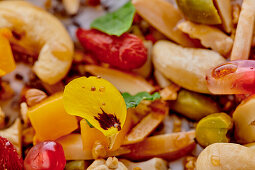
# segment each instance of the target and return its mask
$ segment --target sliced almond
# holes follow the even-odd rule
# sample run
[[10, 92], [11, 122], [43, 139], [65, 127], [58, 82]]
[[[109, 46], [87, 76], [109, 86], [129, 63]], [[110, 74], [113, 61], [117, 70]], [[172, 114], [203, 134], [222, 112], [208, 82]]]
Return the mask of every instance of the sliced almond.
[[151, 92], [155, 90], [155, 88], [143, 78], [137, 75], [113, 69], [107, 68], [102, 67], [94, 65], [87, 65], [86, 67], [85, 65], [85, 70], [90, 73], [96, 76], [99, 76], [107, 80], [113, 84], [115, 86], [122, 92], [127, 92], [131, 94], [132, 95], [134, 95], [140, 92]]
[[209, 26], [208, 25], [196, 24], [189, 21], [187, 21], [180, 23], [178, 26], [179, 29], [188, 34], [189, 34], [190, 37], [201, 40], [201, 44], [206, 47], [209, 48], [211, 48], [216, 51], [223, 55], [227, 55], [230, 51], [232, 48], [233, 44], [233, 40], [223, 32], [220, 29]]
[[251, 47], [253, 32], [255, 20], [255, 1], [253, 0], [244, 0], [242, 4], [242, 7], [237, 27], [234, 43], [231, 55], [231, 60], [240, 60], [238, 59], [247, 60], [249, 57], [249, 55]]

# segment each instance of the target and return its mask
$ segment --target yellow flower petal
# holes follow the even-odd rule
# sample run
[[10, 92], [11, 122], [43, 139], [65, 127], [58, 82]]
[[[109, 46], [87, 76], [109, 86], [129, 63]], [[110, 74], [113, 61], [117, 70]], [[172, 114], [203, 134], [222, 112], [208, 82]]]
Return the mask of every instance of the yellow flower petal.
[[101, 78], [92, 76], [88, 78], [84, 77], [75, 79], [72, 81], [65, 87], [63, 99], [65, 108], [67, 112], [72, 115], [79, 116], [83, 118], [88, 120], [93, 126], [102, 132], [105, 136], [111, 136], [119, 132], [123, 126], [126, 118], [127, 111], [125, 102], [122, 96], [118, 90], [109, 82]]

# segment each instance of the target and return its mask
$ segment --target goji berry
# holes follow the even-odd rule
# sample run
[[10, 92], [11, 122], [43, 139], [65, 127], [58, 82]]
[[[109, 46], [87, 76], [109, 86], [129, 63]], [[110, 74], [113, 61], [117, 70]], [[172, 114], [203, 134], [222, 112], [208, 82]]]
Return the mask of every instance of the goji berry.
[[86, 49], [93, 53], [97, 58], [99, 60], [117, 68], [125, 70], [129, 70], [141, 67], [145, 63], [147, 59], [147, 50], [144, 45], [141, 39], [131, 34], [125, 33], [119, 37], [115, 36], [108, 35], [99, 31], [95, 30], [89, 30], [77, 29], [77, 36], [82, 46]]

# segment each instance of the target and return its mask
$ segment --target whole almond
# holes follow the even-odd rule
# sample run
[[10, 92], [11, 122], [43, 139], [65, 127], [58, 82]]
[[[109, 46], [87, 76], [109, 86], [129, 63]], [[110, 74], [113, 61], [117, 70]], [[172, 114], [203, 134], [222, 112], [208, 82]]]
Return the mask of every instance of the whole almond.
[[33, 106], [39, 103], [47, 97], [47, 94], [44, 92], [40, 90], [36, 89], [29, 89], [25, 94], [26, 101], [28, 105], [29, 106]]

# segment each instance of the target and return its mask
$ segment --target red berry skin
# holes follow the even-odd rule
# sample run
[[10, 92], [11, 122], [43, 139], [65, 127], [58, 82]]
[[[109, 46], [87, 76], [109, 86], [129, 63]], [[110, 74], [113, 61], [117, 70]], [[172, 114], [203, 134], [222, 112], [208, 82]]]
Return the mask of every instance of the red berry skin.
[[87, 50], [93, 53], [97, 58], [99, 60], [119, 69], [126, 70], [130, 70], [141, 67], [145, 63], [147, 59], [147, 50], [144, 45], [141, 39], [131, 34], [125, 33], [119, 37], [115, 36], [111, 36], [96, 30], [88, 30], [78, 29], [76, 33], [78, 39], [83, 47]]
[[7, 139], [0, 136], [0, 170], [22, 170], [24, 169], [23, 165], [23, 161], [18, 154], [15, 148], [14, 147]]
[[52, 141], [46, 141], [38, 144], [31, 148], [27, 155], [25, 159], [24, 164], [26, 170], [63, 170], [65, 166], [66, 162], [63, 149], [61, 145], [59, 143]]

